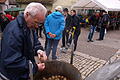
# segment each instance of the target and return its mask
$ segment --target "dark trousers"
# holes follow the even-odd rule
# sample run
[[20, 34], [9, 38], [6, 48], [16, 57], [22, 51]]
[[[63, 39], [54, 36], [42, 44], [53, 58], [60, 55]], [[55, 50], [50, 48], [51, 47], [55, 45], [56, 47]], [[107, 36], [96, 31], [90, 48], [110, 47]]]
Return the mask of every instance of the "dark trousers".
[[43, 29], [40, 25], [40, 27], [36, 29], [36, 33], [38, 37], [42, 37], [42, 31]]
[[39, 36], [42, 37], [42, 32], [43, 28], [41, 27], [39, 27]]
[[100, 30], [99, 39], [102, 40], [104, 39], [105, 31], [105, 27], [101, 27]]
[[44, 49], [46, 50], [47, 46], [47, 35], [45, 33], [45, 45]]
[[62, 47], [65, 47], [68, 42], [68, 38], [69, 36], [68, 31], [67, 33], [64, 29], [62, 37]]
[[36, 28], [36, 34], [38, 37], [38, 28]]
[[81, 33], [76, 33], [78, 34], [74, 34], [74, 36], [72, 40], [72, 35], [70, 36], [69, 43], [71, 44], [73, 39], [74, 43], [74, 51], [76, 51], [77, 44], [78, 38], [80, 34]]

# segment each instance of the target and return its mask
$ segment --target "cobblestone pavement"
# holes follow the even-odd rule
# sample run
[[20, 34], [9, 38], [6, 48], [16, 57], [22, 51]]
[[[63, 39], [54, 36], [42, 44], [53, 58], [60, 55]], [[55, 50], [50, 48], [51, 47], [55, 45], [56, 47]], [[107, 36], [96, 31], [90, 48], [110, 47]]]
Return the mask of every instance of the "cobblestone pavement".
[[118, 34], [120, 33], [120, 29], [119, 31], [108, 31], [106, 35], [105, 34], [105, 38], [103, 41], [99, 41], [95, 40], [98, 39], [99, 35], [99, 33], [97, 32], [95, 32], [93, 38], [94, 42], [87, 42], [87, 38], [89, 31], [90, 30], [82, 29], [81, 35], [80, 35], [77, 48], [77, 51], [80, 52], [90, 55], [94, 57], [101, 58], [99, 59], [105, 60], [107, 61], [110, 57], [116, 53], [120, 47], [120, 36]]
[[[98, 38], [98, 34], [97, 32], [95, 33], [93, 38], [94, 42], [92, 43], [88, 43], [87, 40], [87, 36], [89, 31], [84, 29], [82, 29], [82, 32], [79, 38], [78, 42], [77, 51], [74, 52], [73, 65], [79, 70], [81, 74], [83, 79], [84, 79], [99, 68], [106, 64], [107, 63], [109, 63], [108, 60], [111, 62], [113, 62], [115, 60], [120, 59], [120, 37], [119, 35], [120, 31], [112, 31], [108, 32], [105, 36], [105, 40], [101, 41], [95, 41], [97, 40], [94, 40]], [[71, 56], [71, 52], [70, 49], [68, 50], [66, 54], [65, 53], [61, 53], [60, 50], [61, 42], [60, 42], [57, 52], [58, 59], [59, 61], [63, 61], [69, 63], [70, 63]], [[41, 39], [39, 39], [43, 46], [44, 46], [44, 41], [45, 39], [43, 38]]]
[[[101, 60], [101, 59], [90, 56], [86, 54], [81, 53], [81, 52], [76, 51], [74, 52], [73, 63], [74, 67], [75, 67], [79, 70], [81, 74], [83, 79], [84, 79], [99, 68], [103, 66], [106, 62], [105, 60]], [[69, 63], [70, 63], [71, 57], [71, 49], [70, 49], [65, 53], [61, 53], [60, 51], [60, 47], [59, 45], [57, 52], [58, 59], [56, 60], [61, 61], [63, 61]], [[44, 43], [43, 40], [39, 40], [43, 43]], [[49, 60], [51, 60], [51, 56], [50, 55]]]
[[[92, 73], [99, 68], [103, 66], [106, 62], [105, 60], [101, 60], [98, 58], [93, 57], [82, 53], [76, 51], [75, 53], [74, 51], [73, 64], [78, 70], [79, 70], [81, 74], [83, 79], [90, 75]], [[58, 60], [60, 61], [64, 61], [70, 63], [71, 55], [69, 51], [66, 53], [58, 53]]]
[[[115, 54], [116, 52], [119, 53], [120, 51], [118, 51], [120, 48], [120, 36], [118, 36], [118, 34], [120, 31], [111, 31], [106, 34], [105, 38], [106, 39], [102, 41], [98, 41], [94, 40], [97, 39], [99, 34], [98, 32], [95, 33], [93, 38], [94, 42], [92, 43], [88, 43], [87, 40], [87, 35], [89, 31], [84, 29], [82, 29], [82, 32], [79, 38], [78, 44], [77, 51], [74, 52], [75, 56], [74, 54], [73, 64], [80, 72], [82, 76], [83, 80], [84, 79], [99, 68], [101, 67], [110, 61], [112, 62], [113, 61], [120, 58], [120, 54]], [[65, 53], [61, 53], [60, 50], [61, 42], [60, 42], [57, 52], [58, 60], [61, 61], [62, 61], [70, 63], [71, 56], [70, 51], [70, 49], [68, 50], [66, 54]], [[41, 42], [44, 46], [44, 39], [40, 39]]]

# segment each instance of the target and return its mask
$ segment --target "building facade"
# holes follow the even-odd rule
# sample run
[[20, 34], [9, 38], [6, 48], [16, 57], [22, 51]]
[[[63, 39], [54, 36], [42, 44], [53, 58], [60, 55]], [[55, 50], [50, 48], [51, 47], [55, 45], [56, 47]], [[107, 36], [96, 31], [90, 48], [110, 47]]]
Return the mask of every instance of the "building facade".
[[52, 9], [53, 11], [55, 7], [59, 5], [63, 7], [64, 8], [68, 8], [70, 10], [73, 4], [74, 4], [79, 0], [54, 0], [53, 6]]
[[25, 8], [27, 5], [28, 4], [31, 2], [39, 2], [43, 4], [45, 7], [46, 5], [46, 8], [51, 10], [52, 9], [52, 5], [54, 1], [55, 0], [16, 0], [17, 5], [22, 8]]
[[0, 0], [0, 12], [2, 12], [3, 13], [5, 9], [11, 8], [12, 7], [16, 7], [16, 1], [14, 0]]

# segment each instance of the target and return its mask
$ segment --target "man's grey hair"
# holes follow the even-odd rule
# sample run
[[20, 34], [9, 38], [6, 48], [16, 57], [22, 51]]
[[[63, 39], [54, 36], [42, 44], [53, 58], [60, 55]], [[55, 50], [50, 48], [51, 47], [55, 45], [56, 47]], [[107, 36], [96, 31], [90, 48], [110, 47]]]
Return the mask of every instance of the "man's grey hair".
[[33, 2], [29, 4], [28, 4], [26, 8], [25, 9], [24, 13], [25, 15], [28, 11], [32, 16], [34, 16], [39, 13], [43, 14], [41, 15], [46, 15], [47, 10], [41, 3]]

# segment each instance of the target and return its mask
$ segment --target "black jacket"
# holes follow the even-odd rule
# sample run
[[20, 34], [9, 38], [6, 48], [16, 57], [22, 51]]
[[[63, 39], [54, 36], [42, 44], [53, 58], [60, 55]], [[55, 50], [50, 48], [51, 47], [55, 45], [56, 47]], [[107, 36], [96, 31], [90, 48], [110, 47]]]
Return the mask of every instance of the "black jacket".
[[43, 49], [40, 43], [37, 38], [36, 34], [35, 33], [33, 34], [34, 40], [33, 39], [34, 45], [32, 48], [32, 44], [30, 36], [30, 30], [26, 25], [26, 24], [23, 14], [20, 14], [16, 19], [8, 24], [5, 29], [3, 33], [2, 42], [0, 57], [0, 72], [5, 75], [5, 76], [11, 80], [20, 80], [25, 79], [27, 80], [29, 72], [29, 68], [28, 61], [31, 60], [33, 64], [33, 71], [36, 72], [37, 70], [37, 65], [35, 64], [34, 55], [38, 55], [34, 53], [36, 53], [38, 49]]
[[65, 20], [65, 30], [68, 30], [70, 27], [71, 19], [71, 15], [68, 14]]
[[101, 19], [101, 27], [107, 27], [108, 26], [108, 22], [110, 22], [110, 16], [108, 14], [104, 14]]
[[81, 31], [80, 20], [81, 19], [77, 16], [75, 15], [71, 17], [71, 25], [70, 23], [71, 28], [74, 27], [76, 27], [75, 31], [75, 35], [79, 34], [77, 35], [79, 35]]
[[90, 25], [95, 26], [97, 26], [99, 22], [99, 17], [97, 17], [94, 15], [92, 15], [89, 19], [89, 21]]

